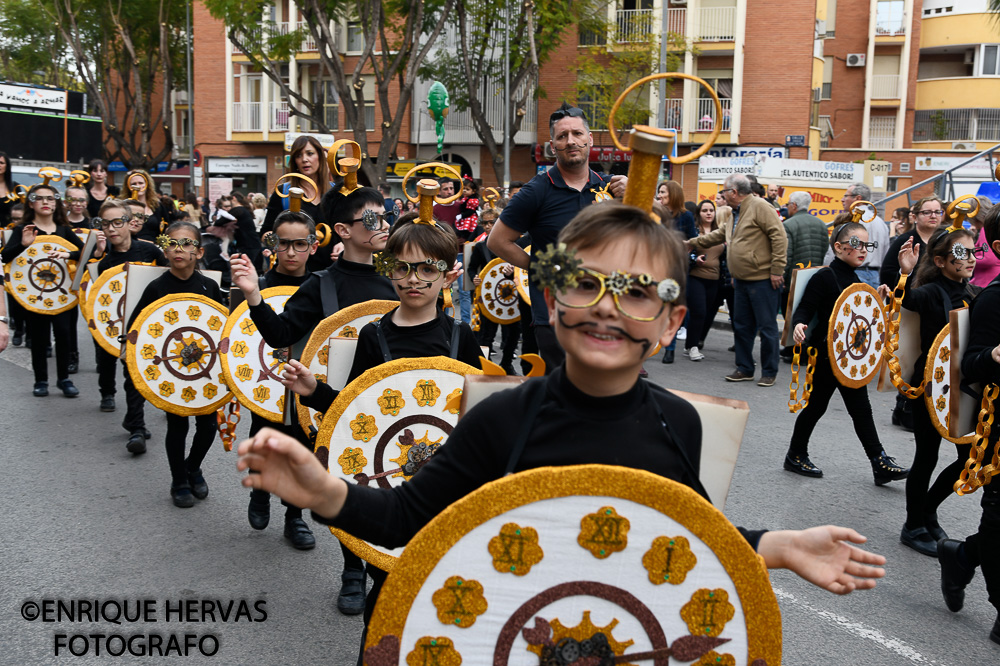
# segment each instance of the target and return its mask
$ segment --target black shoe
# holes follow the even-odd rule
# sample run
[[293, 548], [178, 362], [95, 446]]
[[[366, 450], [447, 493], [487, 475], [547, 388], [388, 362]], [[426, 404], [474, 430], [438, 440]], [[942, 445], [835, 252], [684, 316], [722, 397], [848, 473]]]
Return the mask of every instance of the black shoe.
[[143, 437], [147, 440], [151, 439], [151, 433], [145, 428], [142, 429]]
[[20, 346], [23, 342], [23, 331], [15, 331], [12, 337], [11, 342], [13, 346]]
[[284, 537], [290, 540], [294, 548], [298, 550], [308, 550], [315, 547], [315, 538], [311, 530], [302, 518], [293, 518], [285, 521], [284, 530]]
[[913, 432], [913, 414], [898, 408], [893, 408], [891, 420], [892, 425], [897, 426], [908, 432]]
[[49, 395], [48, 384], [47, 382], [35, 382], [33, 390], [33, 395], [36, 397], [45, 397]]
[[79, 395], [79, 391], [73, 384], [71, 380], [67, 379], [57, 381], [57, 387], [62, 390], [65, 397], [70, 398], [74, 398]]
[[812, 463], [808, 456], [804, 454], [796, 455], [790, 453], [786, 455], [784, 463], [784, 469], [801, 475], [813, 478], [821, 478], [823, 475], [822, 471]]
[[201, 469], [190, 471], [188, 471], [188, 479], [191, 489], [191, 491], [195, 498], [202, 500], [208, 496], [209, 490], [202, 473]]
[[79, 352], [71, 352], [69, 362], [67, 368], [68, 374], [77, 374], [79, 369]]
[[[269, 524], [269, 508], [270, 495], [262, 491], [252, 490], [247, 512], [248, 520], [252, 528], [256, 530], [264, 530]], [[258, 499], [258, 495], [263, 495], [263, 499]]]
[[126, 449], [131, 453], [137, 455], [144, 454], [146, 451], [146, 441], [141, 431], [136, 431], [131, 434], [126, 445]]
[[939, 525], [936, 513], [925, 515], [925, 525], [931, 537], [937, 542], [948, 539], [949, 538], [947, 534]]
[[1000, 644], [1000, 617], [999, 615], [994, 624], [989, 636], [991, 641], [995, 643]]
[[342, 575], [342, 586], [337, 601], [337, 607], [340, 612], [346, 615], [357, 615], [364, 612], [366, 592], [365, 587], [365, 570], [352, 570], [345, 571]]
[[731, 352], [735, 352], [735, 345], [733, 345], [729, 347], [728, 346], [727, 351]]
[[670, 364], [674, 363], [675, 357], [675, 350], [665, 349], [662, 361], [663, 364]]
[[871, 459], [871, 463], [873, 471], [875, 484], [881, 486], [891, 481], [906, 479], [910, 469], [901, 467], [883, 451], [879, 454]]
[[174, 505], [180, 508], [189, 508], [195, 506], [195, 498], [190, 487], [186, 484], [181, 486], [171, 486], [171, 495]]
[[53, 354], [53, 350], [52, 345], [48, 345], [47, 348], [46, 353], [46, 357], [48, 358], [52, 358]]
[[937, 545], [937, 554], [941, 569], [941, 588], [947, 608], [952, 612], [958, 612], [964, 607], [965, 589], [975, 575], [975, 568], [970, 569], [962, 565], [961, 561], [960, 552], [964, 542], [950, 539], [941, 539]]
[[100, 402], [100, 412], [114, 412], [116, 408], [115, 400], [114, 396], [103, 396]]
[[906, 528], [905, 523], [901, 531], [900, 540], [903, 544], [913, 549], [919, 553], [932, 557], [937, 557], [937, 543], [932, 538], [925, 527], [921, 526], [913, 529]]

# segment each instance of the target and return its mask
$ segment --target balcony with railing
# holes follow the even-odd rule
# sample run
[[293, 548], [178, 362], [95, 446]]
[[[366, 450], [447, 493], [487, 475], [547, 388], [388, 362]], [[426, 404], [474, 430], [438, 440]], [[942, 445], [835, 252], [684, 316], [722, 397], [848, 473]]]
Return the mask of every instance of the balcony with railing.
[[620, 44], [627, 44], [644, 42], [649, 40], [653, 33], [653, 11], [649, 9], [622, 9], [616, 11], [616, 30], [615, 41]]
[[668, 32], [682, 35], [686, 35], [686, 15], [687, 11], [684, 7], [677, 9], [669, 9], [668, 11], [667, 28]]
[[876, 37], [895, 37], [905, 35], [906, 31], [906, 23], [904, 17], [892, 17], [894, 18], [877, 19], [876, 24]]
[[262, 127], [261, 108], [262, 104], [259, 102], [234, 102], [232, 108], [232, 131], [237, 132], [262, 132]]
[[269, 127], [271, 132], [280, 132], [287, 131], [289, 127], [289, 122], [290, 116], [289, 105], [287, 101], [271, 101], [269, 104], [270, 108], [269, 119]]
[[873, 75], [871, 100], [898, 100], [900, 96], [900, 75]]
[[895, 140], [896, 116], [876, 116], [870, 118], [869, 133], [869, 143], [868, 148], [874, 150], [891, 150], [895, 148]]
[[915, 115], [913, 142], [937, 141], [952, 142], [974, 142], [978, 141], [995, 143], [1000, 141], [1000, 108], [966, 108], [962, 109], [952, 109], [916, 110]]
[[[246, 31], [241, 30], [237, 31], [237, 38], [251, 49], [260, 49], [273, 37], [286, 35], [297, 29], [304, 29], [305, 35], [299, 49], [300, 52], [317, 52], [316, 43], [305, 27], [305, 21], [294, 22], [262, 23]], [[238, 55], [242, 53], [235, 43], [230, 42], [232, 53]]]
[[731, 7], [708, 7], [699, 9], [697, 14], [694, 28], [696, 40], [703, 42], [722, 42], [735, 41], [736, 29], [736, 6]]
[[[690, 120], [691, 131], [698, 132], [710, 132], [714, 130], [719, 120], [713, 98], [701, 98], [693, 108], [693, 116]], [[720, 132], [730, 132], [732, 109], [732, 100], [728, 98], [720, 99], [722, 112]]]

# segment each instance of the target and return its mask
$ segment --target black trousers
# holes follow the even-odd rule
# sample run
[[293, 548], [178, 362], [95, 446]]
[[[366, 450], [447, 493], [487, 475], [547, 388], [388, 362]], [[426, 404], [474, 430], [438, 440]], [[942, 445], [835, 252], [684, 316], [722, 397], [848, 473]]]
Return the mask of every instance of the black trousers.
[[16, 332], [24, 333], [26, 330], [26, 316], [27, 312], [23, 306], [14, 298], [12, 294], [6, 293], [7, 303], [7, 313], [11, 320], [10, 330], [12, 335]]
[[690, 275], [687, 284], [687, 295], [688, 313], [687, 336], [684, 348], [689, 350], [696, 346], [700, 348], [704, 346], [702, 342], [713, 322], [718, 306], [713, 309], [711, 305], [715, 304], [720, 281], [717, 279], [711, 280]]
[[26, 312], [27, 335], [33, 340], [31, 351], [32, 365], [36, 382], [48, 382], [48, 364], [46, 354], [50, 332], [54, 335], [57, 376], [58, 380], [68, 379], [68, 368], [71, 351], [75, 351], [75, 328], [77, 317], [76, 308], [54, 315], [47, 315], [30, 312]]
[[727, 282], [720, 280], [716, 292], [715, 298], [709, 309], [713, 316], [707, 321], [702, 333], [701, 342], [704, 346], [708, 334], [711, 330], [711, 324], [716, 314], [724, 301], [727, 305], [729, 316], [731, 322], [734, 309], [734, 288], [731, 280]]
[[[854, 425], [855, 431], [868, 458], [879, 455], [882, 449], [877, 430], [874, 423], [867, 386], [859, 388], [849, 388], [842, 385], [836, 380], [827, 357], [821, 353], [817, 358], [813, 381], [813, 389], [807, 406], [800, 411], [795, 423], [788, 453], [795, 455], [807, 455], [809, 440], [818, 421], [825, 413], [833, 393], [839, 391]], [[803, 364], [799, 374], [800, 386], [805, 382], [805, 368]]]
[[[538, 345], [535, 338], [534, 327], [532, 323], [532, 318], [531, 307], [523, 298], [519, 298], [520, 325], [521, 347], [521, 355], [534, 353], [538, 354]], [[527, 375], [531, 368], [530, 364], [524, 361], [520, 362], [522, 374]]]
[[942, 438], [934, 427], [923, 396], [910, 401], [912, 408], [914, 423], [915, 454], [905, 486], [906, 500], [906, 526], [911, 529], [926, 526], [927, 518], [935, 514], [940, 504], [952, 494], [954, 485], [963, 470], [972, 445], [955, 445], [957, 458], [943, 470], [931, 486], [930, 480], [938, 461], [938, 456]]
[[186, 442], [189, 428], [189, 417], [172, 414], [167, 412], [167, 428], [165, 442], [168, 461], [174, 487], [188, 484], [188, 473], [199, 470], [203, 461], [214, 441], [217, 433], [215, 413], [194, 417], [196, 426], [191, 449], [185, 459]]
[[[276, 423], [256, 414], [251, 412], [251, 425], [249, 434], [252, 439], [263, 427], [268, 427], [284, 433], [292, 437], [309, 450], [313, 449], [298, 423], [294, 423], [290, 426], [286, 426], [282, 423]], [[302, 509], [281, 499], [281, 504], [286, 507], [285, 519], [289, 520], [302, 517]], [[251, 502], [264, 504], [270, 501], [270, 494], [264, 490], [251, 489]]]
[[[983, 487], [981, 502], [982, 514], [978, 532], [966, 540], [965, 553], [970, 566], [981, 566], [990, 602], [1000, 614], [1000, 477], [996, 477], [990, 484]], [[992, 459], [993, 449], [989, 447], [984, 457], [984, 464]], [[992, 447], [996, 447], [997, 433], [992, 433], [991, 437]]]
[[534, 328], [535, 336], [539, 350], [539, 352], [546, 365], [546, 374], [549, 374], [565, 362], [565, 353], [559, 343], [552, 326], [535, 324]]
[[145, 400], [138, 391], [131, 379], [126, 362], [98, 347], [95, 351], [98, 369], [98, 380], [101, 397], [115, 396], [117, 392], [117, 379], [116, 374], [120, 363], [124, 378], [124, 390], [126, 398], [127, 411], [121, 426], [131, 434], [145, 429], [144, 412]]
[[520, 323], [499, 325], [482, 315], [480, 322], [480, 328], [477, 334], [479, 345], [488, 347], [492, 355], [497, 329], [501, 330], [501, 344], [502, 356], [499, 365], [505, 368], [512, 365], [520, 334]]

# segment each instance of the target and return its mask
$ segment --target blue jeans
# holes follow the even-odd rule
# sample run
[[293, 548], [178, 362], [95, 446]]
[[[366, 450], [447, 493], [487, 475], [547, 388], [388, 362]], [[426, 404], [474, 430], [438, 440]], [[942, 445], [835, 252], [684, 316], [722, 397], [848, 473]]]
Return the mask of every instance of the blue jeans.
[[[453, 298], [457, 303], [458, 310], [462, 321], [468, 324], [471, 323], [472, 295], [472, 291], [466, 291], [462, 289], [462, 280], [461, 278], [454, 283], [452, 292]], [[461, 265], [464, 259], [462, 252], [457, 255], [457, 262]]]
[[734, 279], [734, 288], [735, 292], [733, 322], [737, 370], [748, 375], [755, 374], [755, 365], [753, 357], [754, 340], [759, 333], [761, 340], [761, 351], [762, 377], [776, 377], [778, 372], [779, 334], [776, 319], [781, 290], [773, 288], [769, 279], [752, 281]]
[[861, 281], [866, 284], [877, 290], [880, 284], [879, 269], [875, 268], [860, 268], [855, 269], [856, 274]]

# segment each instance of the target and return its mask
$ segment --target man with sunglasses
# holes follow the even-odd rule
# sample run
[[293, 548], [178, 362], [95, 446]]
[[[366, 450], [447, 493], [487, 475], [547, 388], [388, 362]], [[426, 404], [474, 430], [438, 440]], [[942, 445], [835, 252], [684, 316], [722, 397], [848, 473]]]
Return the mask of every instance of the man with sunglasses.
[[[624, 194], [627, 177], [618, 175], [609, 177], [589, 169], [589, 157], [593, 138], [582, 109], [564, 104], [550, 115], [550, 145], [556, 156], [556, 164], [527, 183], [503, 210], [487, 241], [490, 250], [508, 262], [523, 269], [529, 269], [530, 256], [516, 243], [525, 232], [531, 235], [533, 248], [541, 250], [557, 242], [558, 234], [582, 209], [598, 200], [598, 193], [606, 192], [618, 198]], [[532, 278], [530, 288], [533, 325], [540, 353], [546, 364], [547, 372], [553, 371], [566, 358], [549, 323], [549, 314], [540, 290]]]

